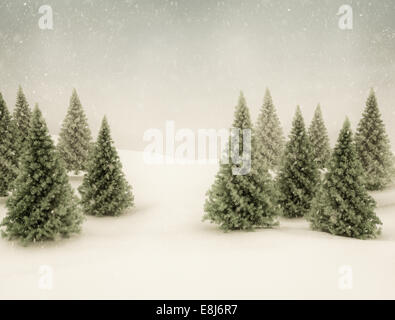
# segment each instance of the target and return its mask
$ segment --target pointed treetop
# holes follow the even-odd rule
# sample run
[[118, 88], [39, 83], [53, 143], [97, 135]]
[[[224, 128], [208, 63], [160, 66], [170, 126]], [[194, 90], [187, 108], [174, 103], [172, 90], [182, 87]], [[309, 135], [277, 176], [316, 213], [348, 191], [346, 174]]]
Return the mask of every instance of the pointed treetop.
[[6, 102], [3, 98], [2, 94], [0, 92], [0, 117], [4, 115], [9, 115], [9, 113]]
[[42, 118], [42, 113], [39, 107], [39, 104], [37, 103], [35, 103], [32, 114], [32, 123], [35, 120]]
[[105, 131], [109, 132], [110, 130], [110, 128], [107, 117], [105, 114], [102, 119], [100, 130], [100, 132]]
[[80, 106], [81, 104], [80, 99], [77, 92], [75, 88], [73, 88], [72, 93], [70, 100], [70, 105], [73, 106], [77, 105]]
[[321, 105], [318, 103], [315, 109], [313, 118], [322, 120], [323, 116], [321, 108]]
[[17, 101], [18, 99], [17, 104], [19, 101], [19, 103], [28, 105], [23, 89], [21, 85], [18, 86], [17, 97]]
[[238, 102], [238, 104], [236, 107], [233, 125], [234, 128], [245, 129], [251, 129], [252, 127], [249, 111], [248, 107], [247, 106], [246, 100], [242, 91], [241, 90]]
[[304, 120], [301, 109], [299, 105], [297, 105], [295, 113], [293, 122], [299, 122], [303, 123], [303, 127], [304, 125]]
[[264, 100], [264, 104], [272, 104], [272, 98], [271, 93], [268, 87], [265, 90]]
[[238, 104], [240, 105], [242, 104], [246, 104], [246, 101], [243, 91], [240, 91]]
[[351, 124], [349, 119], [347, 115], [343, 124], [343, 128], [351, 128]]
[[277, 115], [276, 109], [273, 103], [269, 89], [267, 87], [261, 108], [257, 120], [254, 132], [256, 139], [257, 147], [259, 155], [262, 157], [262, 162], [265, 162], [272, 170], [280, 164], [285, 141], [280, 121]]
[[301, 114], [301, 110], [300, 105], [297, 105], [296, 109], [296, 113], [297, 113]]
[[107, 117], [108, 116], [104, 115], [102, 120], [102, 124], [100, 125], [109, 127], [108, 120], [107, 121]]

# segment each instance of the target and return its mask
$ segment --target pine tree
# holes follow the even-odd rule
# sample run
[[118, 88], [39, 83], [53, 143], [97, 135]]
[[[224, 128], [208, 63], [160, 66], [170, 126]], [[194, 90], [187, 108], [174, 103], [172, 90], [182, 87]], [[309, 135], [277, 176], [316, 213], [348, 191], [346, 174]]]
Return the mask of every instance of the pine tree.
[[330, 157], [331, 153], [329, 139], [326, 127], [323, 119], [320, 105], [318, 105], [316, 109], [308, 132], [310, 141], [311, 142], [312, 150], [315, 162], [317, 163], [317, 167], [321, 169], [326, 167], [328, 160]]
[[5, 102], [0, 92], [0, 196], [2, 197], [7, 196], [15, 179], [17, 175], [17, 146], [16, 139], [15, 126]]
[[313, 157], [311, 147], [305, 128], [303, 117], [300, 109], [298, 105], [293, 122], [292, 129], [285, 149], [283, 163], [277, 179], [278, 183], [279, 197], [279, 204], [285, 217], [291, 218], [304, 216], [309, 210], [319, 183], [319, 173]]
[[363, 180], [363, 169], [358, 158], [349, 122], [347, 118], [341, 131], [329, 165], [329, 170], [325, 178], [321, 189], [313, 203], [308, 219], [310, 220], [312, 228], [337, 235], [363, 239], [374, 238], [381, 232], [378, 226], [381, 222], [374, 212], [376, 204], [374, 200], [367, 192]]
[[83, 109], [79, 98], [75, 89], [74, 88], [70, 101], [70, 105], [66, 116], [63, 122], [59, 138], [58, 146], [57, 147], [62, 158], [66, 164], [66, 169], [69, 171], [74, 171], [77, 175], [79, 171], [85, 171], [87, 168], [87, 163], [89, 158], [89, 154], [92, 147], [92, 139], [86, 116]]
[[392, 175], [394, 171], [393, 155], [391, 151], [390, 142], [385, 130], [385, 126], [380, 113], [376, 97], [372, 88], [366, 103], [366, 106], [356, 132], [356, 141], [357, 151], [364, 170], [366, 186], [368, 190], [378, 190], [382, 189], [391, 182]]
[[265, 161], [270, 169], [273, 169], [279, 166], [284, 149], [284, 137], [280, 122], [275, 109], [269, 89], [266, 89], [264, 100], [255, 128], [255, 132], [258, 151], [261, 155], [264, 162]]
[[82, 185], [79, 188], [83, 209], [86, 214], [98, 216], [118, 216], [127, 208], [133, 207], [134, 198], [130, 187], [122, 171], [122, 166], [117, 151], [113, 145], [110, 133], [110, 129], [106, 118], [104, 116], [98, 136], [97, 141], [91, 154], [90, 160], [88, 164], [87, 172], [84, 177]]
[[1, 226], [5, 227], [2, 235], [9, 239], [18, 239], [25, 244], [32, 242], [57, 239], [61, 236], [65, 237], [80, 231], [80, 227], [84, 217], [78, 207], [78, 201], [68, 180], [67, 174], [63, 164], [50, 137], [47, 126], [37, 105], [33, 111], [29, 133], [26, 143], [26, 149], [22, 157], [20, 172], [16, 180], [13, 192], [6, 204], [8, 210], [7, 215], [3, 220]]
[[[257, 151], [255, 139], [251, 132], [252, 128], [249, 112], [245, 99], [241, 92], [238, 104], [236, 107], [235, 116], [233, 127], [239, 129], [239, 137], [235, 139], [236, 135], [231, 135], [229, 142], [226, 161], [221, 161], [219, 171], [216, 176], [215, 182], [207, 193], [205, 205], [205, 214], [202, 221], [208, 220], [219, 225], [221, 229], [225, 231], [242, 229], [243, 230], [249, 230], [259, 227], [270, 227], [278, 225], [277, 216], [278, 212], [275, 200], [275, 194], [274, 187], [267, 169]], [[229, 157], [233, 152], [248, 155], [241, 158], [245, 165], [250, 160], [250, 171], [239, 172], [236, 175], [234, 169], [237, 165], [229, 161]], [[247, 136], [243, 134], [243, 130], [251, 135], [251, 144], [244, 144], [244, 140]], [[237, 150], [237, 142], [239, 142], [238, 151]]]
[[25, 146], [29, 131], [30, 126], [31, 112], [29, 105], [24, 94], [21, 86], [20, 85], [17, 94], [17, 99], [14, 111], [13, 116], [15, 123], [17, 136], [18, 140], [17, 142], [18, 154], [19, 158], [25, 149]]

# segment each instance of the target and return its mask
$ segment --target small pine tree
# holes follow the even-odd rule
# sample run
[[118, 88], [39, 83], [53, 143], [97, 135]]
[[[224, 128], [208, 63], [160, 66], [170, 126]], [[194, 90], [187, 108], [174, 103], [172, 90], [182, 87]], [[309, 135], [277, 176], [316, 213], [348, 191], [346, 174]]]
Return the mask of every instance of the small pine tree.
[[8, 199], [6, 204], [8, 211], [1, 224], [5, 229], [2, 233], [7, 239], [19, 239], [25, 244], [32, 242], [57, 239], [59, 236], [66, 237], [73, 233], [79, 232], [84, 217], [78, 207], [78, 201], [68, 180], [67, 174], [62, 162], [57, 153], [53, 142], [49, 134], [47, 126], [37, 105], [33, 111], [29, 133], [26, 143], [26, 149], [22, 157], [20, 172], [16, 180], [12, 196]]
[[90, 160], [88, 164], [87, 172], [84, 177], [83, 182], [79, 189], [81, 196], [81, 203], [86, 214], [98, 216], [118, 216], [127, 208], [133, 207], [134, 198], [130, 187], [122, 171], [122, 166], [117, 151], [114, 146], [110, 134], [110, 129], [106, 117], [104, 117], [101, 126], [96, 143], [92, 152]]
[[77, 175], [79, 171], [85, 171], [87, 168], [87, 164], [89, 157], [89, 153], [92, 146], [92, 138], [87, 119], [83, 109], [79, 98], [75, 89], [73, 89], [72, 95], [70, 101], [70, 105], [66, 116], [63, 122], [57, 147], [62, 158], [66, 164], [66, 169], [69, 171], [74, 171]]
[[[233, 170], [236, 166], [229, 161], [222, 161], [214, 183], [208, 192], [205, 204], [205, 214], [202, 221], [208, 220], [219, 225], [221, 229], [225, 231], [242, 229], [243, 230], [250, 230], [257, 227], [264, 227], [268, 228], [273, 226], [278, 225], [277, 217], [278, 213], [275, 201], [275, 196], [274, 187], [267, 169], [263, 164], [256, 149], [255, 139], [251, 132], [252, 127], [248, 108], [242, 92], [236, 107], [235, 116], [233, 127], [239, 129], [239, 136], [237, 140], [232, 134], [229, 140], [228, 153], [234, 152], [239, 141], [238, 151], [243, 154], [250, 154], [250, 159], [251, 170], [245, 174], [236, 174]], [[245, 145], [242, 137], [246, 138], [241, 131], [249, 130], [251, 136], [251, 146]], [[249, 161], [244, 157], [243, 161]]]
[[16, 139], [15, 126], [5, 102], [0, 92], [0, 196], [2, 197], [7, 196], [17, 175], [17, 143]]
[[276, 112], [269, 89], [266, 89], [264, 100], [255, 128], [255, 134], [258, 151], [261, 155], [264, 162], [265, 161], [270, 169], [273, 169], [279, 166], [284, 149], [285, 140], [279, 119]]
[[322, 169], [326, 167], [328, 160], [330, 157], [331, 153], [329, 139], [326, 127], [323, 119], [320, 105], [318, 105], [315, 111], [308, 133], [312, 148], [313, 156], [318, 168]]
[[385, 126], [380, 113], [376, 97], [374, 91], [372, 89], [367, 100], [365, 109], [363, 113], [362, 118], [359, 123], [356, 134], [356, 142], [357, 150], [365, 175], [365, 182], [368, 190], [380, 190], [390, 183], [394, 170], [393, 154], [392, 154], [389, 139], [386, 133]]
[[17, 144], [18, 152], [18, 156], [19, 158], [25, 149], [26, 142], [29, 132], [31, 115], [31, 111], [28, 103], [24, 94], [21, 86], [20, 85], [17, 94], [17, 99], [13, 114], [13, 116], [15, 123], [17, 136], [18, 140]]
[[279, 195], [279, 204], [285, 217], [291, 218], [304, 216], [310, 209], [312, 199], [314, 198], [317, 187], [319, 183], [319, 173], [312, 154], [311, 147], [305, 128], [303, 117], [300, 109], [298, 105], [293, 122], [292, 129], [285, 149], [283, 163], [281, 169], [277, 178]]
[[331, 233], [337, 235], [365, 239], [376, 237], [380, 232], [378, 226], [381, 222], [374, 212], [376, 204], [374, 200], [367, 192], [363, 182], [363, 170], [357, 155], [350, 125], [348, 118], [345, 122], [341, 131], [329, 165], [329, 170], [325, 178], [321, 189], [313, 203], [308, 219], [310, 220], [312, 229]]

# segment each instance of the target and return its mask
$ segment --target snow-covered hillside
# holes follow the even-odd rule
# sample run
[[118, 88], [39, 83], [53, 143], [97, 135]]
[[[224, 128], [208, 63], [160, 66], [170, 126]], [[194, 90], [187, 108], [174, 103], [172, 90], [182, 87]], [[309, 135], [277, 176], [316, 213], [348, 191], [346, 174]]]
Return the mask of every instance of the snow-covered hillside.
[[[395, 298], [395, 186], [373, 194], [378, 202], [377, 213], [384, 223], [383, 233], [378, 239], [364, 241], [332, 236], [328, 234], [311, 231], [304, 219], [288, 220], [281, 219], [281, 225], [275, 229], [250, 232], [223, 233], [213, 225], [201, 222], [205, 193], [213, 181], [218, 165], [144, 165], [142, 152], [120, 151], [124, 169], [135, 194], [136, 208], [122, 216], [104, 218], [88, 217], [80, 235], [62, 241], [25, 247], [0, 239], [0, 298], [91, 298], [180, 299], [199, 298], [204, 299], [327, 298]], [[341, 276], [339, 270], [343, 266], [350, 266], [352, 270], [352, 289], [340, 290], [338, 283]], [[53, 289], [40, 288], [40, 266], [49, 266], [53, 273]], [[5, 215], [5, 199], [0, 199], [0, 217]], [[71, 181], [76, 188], [81, 182], [82, 177], [72, 176]]]

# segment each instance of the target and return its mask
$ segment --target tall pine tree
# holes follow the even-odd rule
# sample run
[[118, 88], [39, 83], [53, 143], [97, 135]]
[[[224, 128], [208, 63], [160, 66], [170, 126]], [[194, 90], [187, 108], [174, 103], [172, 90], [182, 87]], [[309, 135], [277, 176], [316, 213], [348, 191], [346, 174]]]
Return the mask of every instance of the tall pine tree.
[[279, 118], [278, 118], [269, 89], [266, 89], [263, 105], [262, 105], [255, 128], [255, 133], [258, 151], [261, 155], [263, 160], [267, 163], [268, 167], [272, 169], [279, 167], [284, 148], [285, 141]]
[[109, 124], [104, 116], [96, 143], [92, 152], [90, 160], [88, 164], [87, 172], [84, 177], [83, 182], [79, 189], [81, 196], [81, 203], [86, 214], [98, 216], [117, 216], [124, 212], [124, 210], [134, 205], [134, 198], [132, 194], [131, 188], [126, 179], [122, 171], [122, 166], [116, 149], [111, 138]]
[[79, 98], [75, 89], [73, 89], [72, 95], [70, 101], [70, 105], [66, 116], [63, 122], [57, 147], [62, 158], [66, 164], [66, 169], [69, 171], [74, 171], [77, 175], [79, 171], [85, 171], [87, 168], [87, 164], [89, 157], [89, 153], [92, 146], [92, 138], [87, 119], [83, 109]]
[[13, 114], [13, 116], [15, 123], [17, 136], [18, 140], [17, 142], [18, 154], [19, 158], [25, 149], [26, 141], [28, 136], [30, 125], [31, 115], [31, 111], [28, 103], [24, 94], [21, 86], [19, 86], [16, 103]]
[[5, 101], [4, 100], [0, 92], [0, 196], [2, 197], [7, 196], [17, 175], [17, 166], [18, 162], [17, 149], [17, 141], [14, 122], [11, 117]]
[[33, 112], [30, 131], [26, 143], [26, 149], [22, 157], [20, 172], [15, 182], [13, 193], [7, 201], [7, 215], [0, 225], [5, 228], [2, 235], [9, 239], [18, 239], [24, 243], [56, 239], [61, 236], [66, 237], [73, 233], [79, 232], [84, 217], [78, 207], [78, 201], [68, 180], [67, 174], [62, 162], [57, 153], [53, 142], [49, 134], [47, 126], [37, 105]]
[[379, 110], [377, 100], [374, 91], [372, 89], [367, 100], [365, 109], [363, 113], [362, 118], [359, 123], [356, 134], [356, 141], [357, 151], [364, 170], [366, 186], [368, 190], [378, 190], [382, 189], [391, 182], [392, 175], [394, 171], [393, 155], [391, 149], [390, 142]]
[[282, 167], [277, 178], [279, 195], [279, 204], [285, 217], [291, 218], [304, 216], [309, 210], [319, 183], [319, 173], [313, 157], [312, 150], [305, 128], [303, 117], [299, 105], [295, 114], [289, 139], [286, 145]]
[[[243, 230], [250, 230], [257, 227], [271, 227], [278, 224], [277, 218], [278, 212], [275, 200], [275, 193], [273, 183], [268, 172], [267, 167], [263, 164], [257, 149], [254, 136], [251, 131], [252, 127], [248, 108], [243, 94], [241, 92], [238, 104], [236, 108], [233, 128], [239, 129], [239, 138], [235, 139], [236, 134], [230, 136], [227, 156], [231, 156], [233, 152], [248, 155], [245, 157], [241, 157], [244, 162], [250, 160], [251, 170], [235, 174], [234, 169], [236, 165], [228, 158], [220, 163], [220, 169], [216, 176], [215, 181], [211, 188], [207, 193], [205, 205], [205, 214], [202, 220], [208, 220], [213, 223], [218, 224], [221, 229], [226, 231], [242, 229]], [[247, 139], [247, 135], [243, 134], [243, 130], [247, 130], [251, 136], [251, 144], [245, 143], [243, 139]]]
[[367, 192], [363, 182], [363, 169], [358, 158], [348, 118], [345, 122], [341, 131], [329, 165], [329, 170], [325, 178], [321, 189], [314, 202], [308, 218], [313, 229], [331, 233], [337, 235], [364, 239], [376, 237], [380, 231], [378, 227], [381, 222], [374, 212], [376, 204], [374, 200]]
[[316, 109], [308, 132], [310, 141], [312, 146], [312, 150], [315, 162], [317, 163], [318, 168], [322, 169], [326, 166], [331, 154], [329, 139], [326, 127], [323, 119], [320, 105], [318, 105]]

